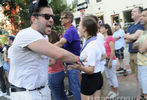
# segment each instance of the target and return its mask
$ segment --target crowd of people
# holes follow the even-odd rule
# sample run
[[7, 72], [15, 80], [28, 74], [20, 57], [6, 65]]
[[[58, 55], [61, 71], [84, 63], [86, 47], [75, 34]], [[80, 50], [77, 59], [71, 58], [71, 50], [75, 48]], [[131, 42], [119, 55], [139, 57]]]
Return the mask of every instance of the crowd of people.
[[[60, 18], [61, 24], [65, 29], [60, 38], [59, 34], [57, 30], [51, 31], [54, 23], [54, 14], [52, 8], [48, 4], [47, 0], [40, 0], [37, 2], [33, 2], [29, 10], [30, 14], [31, 26], [28, 28], [22, 30], [16, 35], [15, 39], [11, 35], [9, 38], [9, 46], [12, 47], [5, 46], [1, 51], [3, 55], [4, 60], [0, 67], [1, 91], [0, 96], [5, 95], [8, 87], [10, 95], [11, 100], [68, 100], [65, 90], [64, 84], [65, 74], [67, 74], [69, 85], [69, 89], [73, 96], [74, 100], [99, 100], [102, 98], [114, 98], [119, 96], [118, 83], [119, 83], [117, 78], [116, 71], [117, 57], [120, 64], [120, 68], [117, 71], [123, 71], [123, 75], [126, 76], [128, 75], [124, 59], [125, 40], [129, 45], [130, 61], [130, 65], [132, 72], [136, 78], [139, 82], [139, 87], [141, 92], [139, 94], [141, 99], [144, 100], [147, 98], [147, 31], [147, 9], [143, 9], [140, 7], [136, 7], [132, 10], [131, 15], [132, 19], [134, 20], [134, 24], [130, 25], [126, 35], [121, 27], [121, 23], [115, 23], [115, 32], [113, 33], [110, 24], [99, 24], [99, 21], [97, 17], [93, 15], [84, 16], [81, 20], [77, 29], [72, 23], [74, 18], [72, 12], [68, 11], [62, 12]], [[8, 82], [4, 72], [5, 69], [8, 73]], [[106, 86], [109, 84], [110, 88]], [[5, 85], [9, 83], [9, 86]], [[81, 39], [82, 41], [82, 47], [81, 44]]]

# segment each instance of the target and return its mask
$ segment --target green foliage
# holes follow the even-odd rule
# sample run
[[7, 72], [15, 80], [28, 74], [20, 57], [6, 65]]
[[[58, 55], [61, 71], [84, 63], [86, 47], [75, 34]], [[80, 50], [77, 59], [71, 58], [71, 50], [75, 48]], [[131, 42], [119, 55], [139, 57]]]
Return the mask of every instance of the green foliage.
[[19, 15], [21, 22], [21, 29], [25, 28], [30, 26], [30, 22], [29, 13], [29, 4], [33, 1], [31, 0], [15, 0], [17, 5], [19, 6]]
[[14, 33], [16, 33], [21, 29], [28, 27], [30, 25], [30, 21], [28, 12], [28, 8], [29, 4], [33, 1], [31, 0], [6, 0], [1, 4], [4, 9], [4, 12], [3, 12], [6, 17], [7, 15], [7, 17], [9, 21], [13, 26], [13, 30], [10, 30]]
[[[13, 33], [17, 33], [18, 31], [22, 29], [30, 26], [29, 10], [29, 4], [34, 0], [3, 0], [2, 6], [5, 8], [8, 6], [10, 6], [9, 9], [5, 9], [4, 11], [4, 15], [7, 16], [8, 19], [13, 26], [14, 24], [14, 30], [12, 30]], [[60, 20], [59, 22], [61, 12], [65, 11], [66, 10], [70, 11], [74, 11], [74, 9], [76, 5], [76, 4], [71, 5], [63, 4], [63, 1], [61, 0], [51, 0], [50, 4], [53, 9], [53, 11], [56, 17], [54, 23], [53, 29], [58, 31], [61, 32], [63, 31], [63, 27], [61, 25]]]

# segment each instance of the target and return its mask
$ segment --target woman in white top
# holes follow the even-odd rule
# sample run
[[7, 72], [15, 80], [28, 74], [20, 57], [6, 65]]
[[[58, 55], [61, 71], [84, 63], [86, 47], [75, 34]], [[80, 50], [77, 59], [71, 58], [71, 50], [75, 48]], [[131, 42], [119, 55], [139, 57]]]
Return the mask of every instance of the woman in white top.
[[103, 78], [101, 72], [101, 68], [100, 63], [102, 55], [103, 50], [102, 52], [101, 46], [100, 48], [96, 39], [97, 39], [96, 34], [97, 36], [97, 24], [95, 20], [90, 17], [86, 16], [88, 17], [84, 17], [81, 21], [78, 28], [81, 35], [84, 35], [85, 39], [86, 37], [86, 42], [81, 51], [80, 57], [87, 57], [86, 62], [82, 63], [75, 64], [70, 68], [77, 69], [78, 69], [82, 71], [81, 90], [81, 94], [82, 100], [89, 100], [90, 98], [94, 99], [98, 99], [100, 95], [99, 91], [101, 88], [103, 84]]

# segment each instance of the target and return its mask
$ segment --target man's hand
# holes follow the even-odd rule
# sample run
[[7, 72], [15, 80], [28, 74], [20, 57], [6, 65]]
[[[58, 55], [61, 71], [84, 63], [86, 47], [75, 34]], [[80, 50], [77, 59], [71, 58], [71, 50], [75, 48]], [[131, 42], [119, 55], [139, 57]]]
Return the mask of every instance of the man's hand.
[[139, 46], [139, 42], [137, 41], [134, 43], [133, 44], [132, 49], [138, 49]]
[[86, 57], [80, 57], [80, 62], [83, 63], [81, 62], [86, 62], [88, 56], [84, 56]]
[[78, 62], [76, 63], [71, 64], [73, 65], [68, 65], [69, 69], [72, 69], [70, 70], [75, 69], [81, 70], [80, 69], [82, 66], [83, 68], [83, 63]]
[[124, 39], [128, 39], [127, 38], [129, 34], [130, 33], [128, 33], [124, 35]]

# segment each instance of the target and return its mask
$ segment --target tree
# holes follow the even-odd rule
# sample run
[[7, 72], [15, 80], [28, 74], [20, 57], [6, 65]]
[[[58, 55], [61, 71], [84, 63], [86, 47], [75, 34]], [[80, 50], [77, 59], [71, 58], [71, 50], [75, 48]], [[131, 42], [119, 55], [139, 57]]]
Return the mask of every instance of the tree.
[[[1, 3], [3, 11], [4, 11], [4, 15], [8, 18], [9, 22], [11, 23], [13, 27], [12, 31], [13, 33], [17, 33], [18, 31], [22, 29], [30, 26], [29, 10], [28, 10], [30, 3], [34, 0], [2, 0], [0, 3]], [[56, 17], [54, 22], [54, 26], [53, 29], [61, 31], [64, 29], [61, 27], [59, 19], [60, 19], [60, 13], [65, 10], [68, 10], [73, 11], [73, 9], [74, 9], [76, 5], [74, 3], [72, 7], [68, 6], [67, 4], [63, 4], [62, 1], [63, 0], [52, 0], [50, 3], [50, 4], [53, 9], [54, 13]]]
[[1, 3], [3, 11], [3, 12], [5, 16], [6, 16], [8, 20], [12, 25], [12, 33], [16, 33], [21, 29], [28, 27], [29, 23], [30, 23], [29, 19], [28, 10], [28, 5], [33, 1], [31, 0], [3, 0], [2, 5]]

